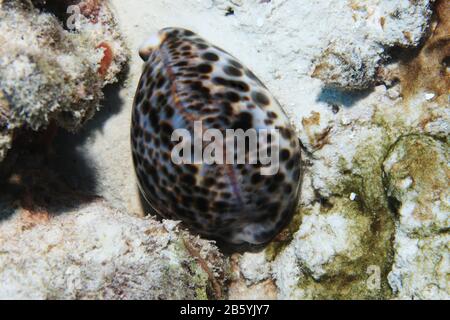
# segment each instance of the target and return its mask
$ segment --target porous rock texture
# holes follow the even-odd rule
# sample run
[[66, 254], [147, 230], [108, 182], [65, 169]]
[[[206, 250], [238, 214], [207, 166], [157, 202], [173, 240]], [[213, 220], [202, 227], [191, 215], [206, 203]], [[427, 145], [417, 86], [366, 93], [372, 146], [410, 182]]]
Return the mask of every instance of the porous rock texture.
[[179, 231], [175, 223], [170, 221], [158, 222], [151, 218], [137, 218], [114, 210], [100, 200], [73, 209], [65, 210], [64, 214], [56, 216], [46, 213], [39, 213], [23, 210], [14, 213], [14, 217], [0, 224], [0, 299], [195, 299], [220, 298], [222, 293], [216, 289], [221, 287], [216, 279], [223, 278], [224, 266], [223, 256], [209, 243]]
[[[316, 60], [313, 76], [323, 80], [326, 84], [343, 88], [358, 89], [366, 89], [375, 84], [378, 69], [387, 55], [386, 50], [393, 47], [412, 47], [418, 45], [428, 25], [427, 22], [431, 15], [430, 1], [411, 1], [407, 0], [393, 1], [386, 0], [376, 1], [358, 1], [341, 1], [342, 6], [350, 6], [352, 10], [347, 14], [348, 24], [352, 24], [352, 28], [332, 38], [328, 47]], [[366, 42], [366, 46], [361, 46], [362, 42]]]
[[102, 88], [106, 85], [117, 81], [117, 76], [127, 62], [128, 52], [118, 33], [115, 21], [106, 2], [90, 0], [82, 1], [58, 1], [63, 5], [64, 13], [69, 6], [77, 4], [80, 9], [71, 15], [57, 17], [49, 11], [57, 1], [1, 0], [0, 6], [0, 161], [2, 161], [11, 145], [14, 132], [27, 128], [38, 130], [45, 128], [53, 121], [59, 126], [72, 131], [78, 129], [95, 114], [103, 97]]
[[[13, 192], [0, 201], [5, 219], [0, 222], [1, 229], [10, 233], [0, 241], [0, 261], [13, 263], [0, 265], [0, 278], [14, 274], [8, 287], [0, 287], [3, 297], [6, 291], [31, 296], [21, 284], [24, 279], [40, 279], [33, 292], [33, 297], [102, 297], [115, 298], [142, 297], [142, 288], [148, 289], [150, 297], [204, 297], [236, 299], [351, 299], [450, 299], [448, 276], [450, 271], [449, 250], [448, 138], [450, 129], [448, 61], [449, 55], [448, 1], [390, 1], [376, 0], [356, 1], [220, 0], [158, 1], [111, 0], [118, 23], [132, 52], [129, 76], [123, 89], [108, 96], [104, 109], [75, 136], [63, 135], [57, 138], [53, 152], [58, 155], [51, 163], [69, 162], [56, 176], [58, 189], [64, 190], [63, 199], [73, 199], [72, 189], [77, 189], [77, 202], [69, 209], [54, 203], [48, 207], [45, 196], [30, 197], [28, 190], [38, 190], [36, 180], [30, 188], [20, 187], [19, 202]], [[197, 240], [183, 231], [167, 231], [165, 225], [143, 217], [146, 212], [138, 198], [129, 146], [130, 107], [143, 64], [136, 52], [141, 42], [159, 29], [169, 25], [191, 29], [239, 58], [265, 83], [287, 112], [303, 146], [304, 172], [302, 194], [297, 213], [289, 226], [264, 250], [223, 256], [211, 242]], [[76, 283], [75, 289], [62, 289], [62, 285], [52, 283], [38, 261], [52, 261], [53, 250], [38, 249], [29, 259], [20, 253], [31, 242], [48, 244], [52, 241], [64, 252], [70, 247], [79, 264], [69, 268], [53, 266], [60, 282]], [[166, 266], [160, 256], [164, 252], [180, 274], [174, 285], [163, 280]], [[126, 274], [123, 287], [111, 282], [113, 259], [119, 256], [117, 270]], [[56, 234], [65, 220], [69, 243], [62, 245], [57, 238], [50, 241], [52, 232]], [[23, 228], [22, 220], [43, 212], [51, 214], [43, 221], [33, 218], [32, 228]], [[88, 239], [76, 232], [81, 226], [90, 227], [96, 238]], [[16, 185], [28, 180], [21, 173], [9, 177], [9, 184]], [[199, 281], [189, 287], [185, 277], [194, 274]], [[144, 267], [142, 261], [156, 261], [156, 266]], [[136, 260], [135, 250], [142, 253], [140, 262]], [[92, 266], [100, 261], [106, 262], [95, 270]], [[146, 245], [160, 249], [146, 252]], [[67, 257], [62, 266], [72, 266]], [[144, 236], [147, 226], [155, 226]], [[109, 241], [117, 238], [117, 248]], [[189, 241], [180, 240], [183, 233]]]
[[399, 139], [390, 151], [383, 164], [386, 175], [388, 195], [394, 198], [397, 204], [399, 219], [395, 235], [395, 249], [397, 253], [392, 270], [388, 277], [389, 283], [400, 298], [437, 299], [448, 299], [449, 246], [450, 238], [448, 231], [450, 227], [449, 214], [450, 210], [448, 180], [450, 174], [449, 163], [449, 149], [447, 143], [428, 135], [408, 135]]

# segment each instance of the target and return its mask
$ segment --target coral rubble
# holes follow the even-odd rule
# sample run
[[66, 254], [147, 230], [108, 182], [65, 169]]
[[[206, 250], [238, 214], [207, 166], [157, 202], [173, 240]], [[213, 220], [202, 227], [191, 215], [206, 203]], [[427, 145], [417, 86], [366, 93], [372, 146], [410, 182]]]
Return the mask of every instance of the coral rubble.
[[[92, 11], [87, 15], [86, 10], [74, 11], [73, 15], [62, 21], [54, 14], [44, 10], [48, 4], [44, 1], [18, 1], [2, 0], [0, 4], [0, 96], [1, 119], [0, 162], [11, 145], [14, 131], [29, 128], [39, 130], [54, 122], [59, 126], [71, 130], [76, 130], [95, 114], [103, 95], [102, 89], [105, 85], [117, 81], [116, 75], [124, 68], [128, 54], [117, 30], [115, 22], [106, 2], [96, 1], [96, 20], [92, 19]], [[64, 1], [67, 5], [72, 4], [82, 8], [93, 1]]]

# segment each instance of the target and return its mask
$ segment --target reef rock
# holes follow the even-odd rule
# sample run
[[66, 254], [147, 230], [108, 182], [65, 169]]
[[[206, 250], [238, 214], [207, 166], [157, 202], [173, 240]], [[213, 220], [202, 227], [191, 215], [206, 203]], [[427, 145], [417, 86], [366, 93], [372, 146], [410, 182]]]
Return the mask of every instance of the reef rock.
[[[7, 149], [11, 147], [13, 132], [27, 128], [40, 131], [54, 121], [58, 126], [74, 131], [91, 118], [98, 108], [103, 97], [102, 88], [107, 84], [117, 81], [116, 77], [126, 63], [128, 53], [117, 30], [115, 22], [106, 1], [62, 1], [64, 14], [58, 17], [59, 11], [52, 12], [57, 1], [19, 1], [1, 0], [0, 6], [0, 161], [5, 157]], [[67, 9], [70, 14], [65, 15]]]
[[377, 70], [389, 55], [385, 53], [389, 47], [410, 47], [417, 46], [425, 33], [432, 12], [431, 7], [432, 1], [427, 0], [413, 1], [404, 0], [392, 2], [388, 0], [378, 1], [351, 1], [347, 4], [352, 8], [351, 19], [353, 26], [352, 35], [344, 33], [336, 35], [330, 42], [329, 46], [316, 60], [313, 76], [322, 80], [328, 85], [348, 89], [367, 89], [374, 85], [377, 78]]
[[151, 218], [137, 218], [112, 209], [103, 201], [99, 200], [72, 210], [67, 210], [61, 215], [54, 215], [43, 212], [39, 213], [22, 210], [11, 213], [14, 217], [0, 224], [0, 299], [194, 299], [221, 298], [226, 262], [213, 244], [179, 231], [175, 223], [169, 221], [157, 222]]

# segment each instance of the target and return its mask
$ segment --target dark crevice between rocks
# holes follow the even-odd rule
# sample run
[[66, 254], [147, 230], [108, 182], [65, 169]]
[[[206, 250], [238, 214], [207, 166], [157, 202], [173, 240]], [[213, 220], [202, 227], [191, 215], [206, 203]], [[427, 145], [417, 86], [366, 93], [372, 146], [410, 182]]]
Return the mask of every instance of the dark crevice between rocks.
[[300, 138], [298, 139], [300, 147], [305, 155], [309, 158], [304, 160], [304, 164], [308, 164], [310, 163], [309, 159], [310, 160], [314, 158], [313, 154], [314, 153], [308, 150], [308, 149], [301, 140]]
[[401, 202], [396, 199], [396, 198], [392, 196], [388, 196], [387, 199], [388, 203], [388, 207], [391, 212], [396, 219], [398, 219], [399, 215], [399, 210], [401, 206]]
[[445, 57], [443, 61], [442, 61], [444, 66], [447, 68], [450, 67], [450, 56], [446, 56], [448, 57]]
[[384, 163], [393, 149], [394, 149], [398, 142], [402, 139], [403, 135], [400, 135], [389, 147], [386, 152], [381, 162], [382, 181], [386, 199], [387, 199], [387, 207], [392, 216], [394, 220], [398, 220], [399, 216], [399, 211], [401, 204], [395, 197], [391, 196], [388, 192], [388, 183], [389, 185], [388, 177], [385, 171], [384, 170]]

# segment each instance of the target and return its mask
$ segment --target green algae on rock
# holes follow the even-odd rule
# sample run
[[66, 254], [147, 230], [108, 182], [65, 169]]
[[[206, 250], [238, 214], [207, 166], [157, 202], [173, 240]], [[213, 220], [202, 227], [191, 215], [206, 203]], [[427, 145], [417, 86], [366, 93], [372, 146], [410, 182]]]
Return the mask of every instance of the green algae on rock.
[[450, 225], [449, 214], [450, 210], [448, 181], [450, 176], [449, 159], [449, 147], [448, 142], [429, 135], [419, 134], [402, 136], [392, 147], [384, 163], [383, 168], [386, 174], [385, 181], [388, 196], [396, 200], [397, 224], [395, 238], [395, 260], [388, 279], [396, 297], [401, 298], [413, 299], [448, 298], [450, 291], [448, 284], [448, 275], [450, 268], [449, 246], [450, 240]]
[[402, 229], [409, 233], [425, 236], [450, 229], [449, 215], [450, 210], [448, 182], [450, 177], [449, 159], [449, 146], [447, 142], [443, 142], [427, 135], [409, 135], [400, 138], [392, 148], [383, 165], [386, 177], [387, 194], [398, 202], [398, 216], [401, 221]]

